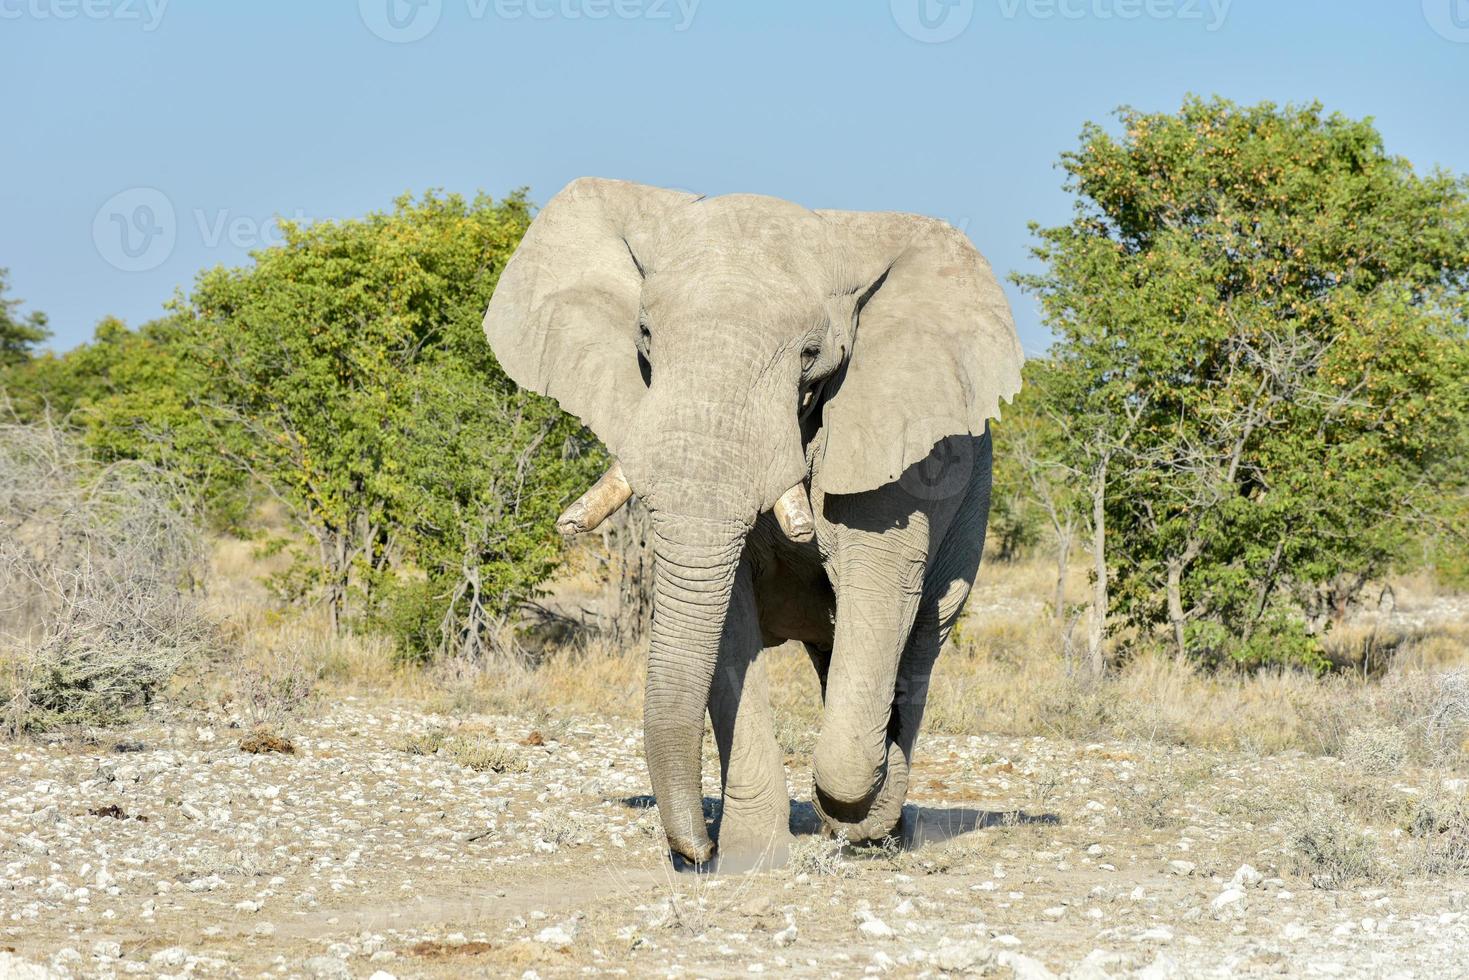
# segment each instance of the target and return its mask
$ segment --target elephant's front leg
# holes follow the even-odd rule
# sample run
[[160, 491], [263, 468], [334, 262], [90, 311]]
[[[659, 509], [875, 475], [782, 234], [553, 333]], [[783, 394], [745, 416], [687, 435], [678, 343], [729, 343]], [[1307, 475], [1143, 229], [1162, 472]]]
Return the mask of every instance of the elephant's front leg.
[[938, 486], [952, 492], [910, 496], [899, 483], [862, 494], [826, 497], [823, 509], [827, 522], [820, 529], [836, 596], [835, 637], [825, 684], [825, 717], [815, 759], [815, 805], [829, 828], [853, 841], [886, 837], [897, 830], [907, 792], [912, 757], [934, 663], [966, 600], [982, 553], [990, 487], [990, 442], [985, 438], [953, 437], [934, 450], [937, 458], [965, 460], [966, 466]]
[[710, 698], [709, 710], [721, 763], [722, 807], [718, 831], [718, 861], [721, 870], [744, 870], [758, 866], [774, 866], [783, 863], [788, 852], [790, 804], [781, 751], [776, 740], [765, 662], [748, 557], [738, 571]]
[[928, 516], [909, 505], [902, 515], [887, 515], [887, 504], [900, 505], [906, 502], [885, 500], [884, 491], [826, 499], [828, 566], [836, 596], [834, 635], [826, 676], [823, 721], [813, 760], [815, 781], [814, 804], [830, 831], [844, 833], [849, 840], [880, 838], [894, 831], [899, 816], [877, 805], [882, 798], [896, 798], [899, 811], [906, 792], [906, 767], [894, 742], [891, 726], [900, 662], [921, 603], [928, 555]]

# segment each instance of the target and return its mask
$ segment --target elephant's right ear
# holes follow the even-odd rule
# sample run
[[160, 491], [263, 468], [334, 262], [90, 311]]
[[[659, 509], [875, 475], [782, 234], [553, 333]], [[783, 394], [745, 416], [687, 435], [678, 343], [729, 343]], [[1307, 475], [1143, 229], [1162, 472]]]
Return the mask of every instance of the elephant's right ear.
[[626, 426], [645, 390], [637, 357], [638, 305], [645, 257], [638, 256], [656, 233], [661, 217], [672, 208], [698, 199], [697, 195], [614, 180], [581, 177], [564, 188], [538, 214], [501, 275], [483, 321], [486, 338], [505, 373], [519, 385], [556, 399], [563, 409], [579, 417], [616, 455], [622, 448]]

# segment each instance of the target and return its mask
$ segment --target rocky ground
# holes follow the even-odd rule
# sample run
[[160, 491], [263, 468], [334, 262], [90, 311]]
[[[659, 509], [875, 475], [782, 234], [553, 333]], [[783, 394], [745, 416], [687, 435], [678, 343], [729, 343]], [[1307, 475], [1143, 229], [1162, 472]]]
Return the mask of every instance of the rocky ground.
[[[1391, 815], [1444, 788], [1401, 773], [1364, 784], [1337, 760], [1219, 755], [1146, 743], [1080, 744], [1048, 739], [927, 737], [921, 751], [906, 846], [844, 854], [809, 833], [809, 807], [795, 807], [802, 838], [789, 867], [740, 877], [675, 873], [666, 862], [634, 726], [585, 720], [432, 717], [411, 706], [343, 700], [264, 739], [238, 729], [153, 725], [97, 745], [6, 743], [0, 757], [0, 976], [356, 976], [780, 975], [1207, 976], [1469, 976], [1469, 879], [1364, 869], [1355, 878], [1328, 856], [1315, 865], [1298, 858], [1303, 826], [1330, 840], [1349, 796]], [[1385, 817], [1365, 840], [1386, 850], [1413, 837]], [[793, 795], [803, 799], [810, 775], [791, 758]]]

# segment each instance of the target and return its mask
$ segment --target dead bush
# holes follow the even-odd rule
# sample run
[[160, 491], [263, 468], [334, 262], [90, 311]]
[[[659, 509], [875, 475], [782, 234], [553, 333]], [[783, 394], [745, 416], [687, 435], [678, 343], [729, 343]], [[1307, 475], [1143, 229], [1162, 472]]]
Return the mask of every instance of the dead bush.
[[1408, 825], [1409, 832], [1420, 845], [1410, 864], [1414, 872], [1428, 876], [1450, 875], [1457, 876], [1469, 873], [1469, 799], [1462, 795], [1434, 795], [1420, 801]]
[[295, 754], [296, 750], [294, 743], [288, 738], [279, 734], [263, 724], [239, 741], [239, 746], [242, 751], [251, 754], [269, 754], [274, 753], [290, 755]]
[[184, 492], [165, 472], [130, 460], [101, 466], [55, 425], [0, 425], [0, 657], [9, 675], [0, 699], [5, 727], [11, 734], [73, 726], [104, 726], [127, 720], [147, 706], [185, 660], [213, 648], [217, 636], [201, 612], [200, 580], [205, 558]]
[[1357, 824], [1341, 803], [1331, 797], [1312, 794], [1294, 821], [1290, 831], [1288, 843], [1294, 871], [1306, 877], [1315, 888], [1338, 889], [1361, 883], [1375, 883], [1388, 879], [1389, 873], [1381, 859], [1374, 838]]
[[1355, 730], [1348, 734], [1344, 742], [1342, 756], [1350, 768], [1369, 776], [1388, 776], [1400, 772], [1409, 757], [1408, 736], [1403, 730], [1394, 726], [1375, 726]]
[[845, 854], [848, 842], [840, 835], [831, 838], [816, 836], [801, 838], [791, 845], [787, 870], [794, 876], [801, 875], [839, 877], [852, 877], [857, 871], [847, 860]]

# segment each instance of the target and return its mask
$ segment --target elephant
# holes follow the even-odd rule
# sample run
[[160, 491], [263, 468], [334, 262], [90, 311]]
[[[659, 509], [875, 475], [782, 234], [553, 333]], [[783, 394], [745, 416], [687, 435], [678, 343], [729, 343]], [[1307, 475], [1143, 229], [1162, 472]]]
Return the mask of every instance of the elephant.
[[1018, 391], [1023, 357], [1006, 299], [988, 264], [964, 234], [943, 221], [907, 213], [812, 210], [768, 195], [732, 194], [712, 197], [609, 179], [580, 178], [542, 207], [502, 272], [484, 317], [485, 335], [502, 369], [520, 386], [550, 396], [599, 436], [616, 463], [561, 519], [568, 533], [592, 528], [636, 493], [650, 511], [653, 596], [643, 720], [645, 757], [671, 852], [701, 864], [716, 855], [702, 807], [702, 742], [706, 709], [719, 751], [722, 805], [716, 828], [720, 861], [788, 848], [791, 804], [770, 705], [765, 650], [788, 640], [803, 642], [822, 684], [822, 722], [813, 757], [814, 805], [826, 829], [851, 841], [883, 838], [898, 828], [933, 665], [967, 598], [979, 565], [989, 507], [992, 453], [989, 423]]

